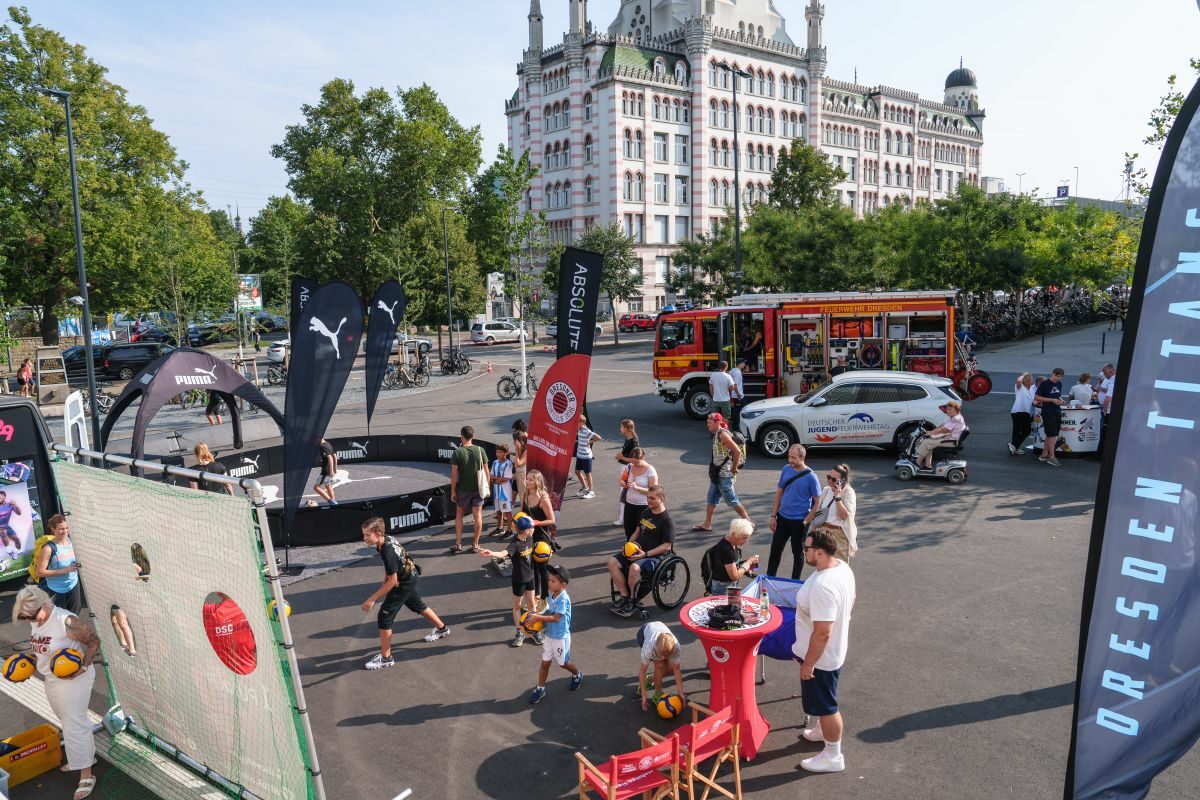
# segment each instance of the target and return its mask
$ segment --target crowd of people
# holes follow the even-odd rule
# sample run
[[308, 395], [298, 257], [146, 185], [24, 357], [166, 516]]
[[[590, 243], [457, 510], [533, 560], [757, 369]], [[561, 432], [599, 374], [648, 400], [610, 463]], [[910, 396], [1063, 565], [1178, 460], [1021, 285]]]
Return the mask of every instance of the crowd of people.
[[1098, 408], [1100, 419], [1096, 449], [1090, 459], [1099, 461], [1108, 427], [1116, 381], [1116, 371], [1113, 364], [1105, 363], [1095, 381], [1090, 373], [1083, 372], [1069, 389], [1064, 388], [1065, 369], [1054, 368], [1049, 376], [1039, 376], [1035, 379], [1031, 372], [1022, 373], [1014, 383], [1014, 401], [1011, 409], [1012, 433], [1008, 446], [1010, 455], [1019, 456], [1025, 454], [1025, 443], [1033, 432], [1035, 415], [1040, 417], [1042, 441], [1038, 460], [1054, 467], [1062, 467], [1058, 455], [1064, 408]]

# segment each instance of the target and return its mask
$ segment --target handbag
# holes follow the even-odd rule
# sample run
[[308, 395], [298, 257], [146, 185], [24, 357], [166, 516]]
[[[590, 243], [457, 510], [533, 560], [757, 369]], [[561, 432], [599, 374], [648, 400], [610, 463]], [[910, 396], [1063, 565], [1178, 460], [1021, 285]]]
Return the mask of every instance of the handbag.
[[829, 516], [831, 507], [834, 501], [832, 494], [831, 494], [829, 503], [820, 508], [809, 524], [809, 530], [814, 530], [826, 524], [827, 520]]
[[477, 469], [476, 477], [478, 488], [478, 495], [485, 500], [489, 498], [491, 494], [490, 481], [490, 473], [486, 465], [486, 452], [481, 448], [477, 448], [481, 452], [484, 464]]

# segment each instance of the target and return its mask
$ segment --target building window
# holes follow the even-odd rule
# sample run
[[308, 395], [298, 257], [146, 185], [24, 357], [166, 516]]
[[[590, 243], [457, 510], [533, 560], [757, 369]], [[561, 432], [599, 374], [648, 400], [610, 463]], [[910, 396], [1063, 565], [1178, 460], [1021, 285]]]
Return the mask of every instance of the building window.
[[670, 257], [666, 256], [657, 256], [655, 260], [655, 272], [654, 281], [656, 285], [666, 285], [669, 279], [670, 265]]
[[644, 159], [644, 144], [642, 131], [638, 130], [635, 134], [634, 147], [634, 158], [638, 160]]
[[848, 181], [857, 182], [858, 159], [854, 157], [849, 157], [847, 160], [847, 165]]
[[623, 154], [625, 158], [632, 158], [633, 154], [632, 135], [631, 130], [625, 129], [623, 136]]
[[719, 151], [717, 143], [715, 139], [711, 139], [710, 142], [710, 166], [719, 166]]
[[586, 94], [583, 99], [584, 107], [584, 120], [589, 122], [592, 118], [593, 111], [592, 104], [592, 98], [591, 94]]
[[857, 211], [856, 198], [856, 192], [852, 191], [846, 191], [846, 203], [848, 207], [852, 210]]
[[589, 133], [585, 138], [584, 148], [585, 160], [586, 165], [594, 162], [594, 146], [592, 138]]
[[654, 181], [655, 179], [654, 201], [657, 203], [668, 203], [668, 175], [664, 174], [655, 174]]
[[591, 177], [585, 178], [584, 189], [584, 194], [585, 204], [592, 204], [594, 201], [594, 183]]
[[730, 127], [729, 106], [728, 102], [722, 101], [721, 106], [720, 123], [719, 127], [726, 128], [726, 129]]
[[668, 159], [668, 135], [665, 133], [654, 133], [654, 161], [665, 163]]
[[636, 297], [631, 297], [628, 301], [628, 308], [631, 313], [640, 313], [644, 311], [643, 303], [643, 299], [640, 295]]
[[657, 215], [654, 217], [655, 223], [656, 239], [656, 243], [663, 244], [670, 244], [669, 233], [669, 217], [664, 215]]
[[677, 205], [686, 205], [690, 203], [689, 194], [689, 179], [685, 176], [675, 176], [675, 192], [676, 196], [675, 201]]
[[719, 80], [719, 73], [724, 72], [718, 68], [717, 63], [715, 61], [710, 62], [709, 77], [709, 85], [713, 87], [718, 86]]
[[711, 179], [710, 184], [709, 205], [714, 207], [719, 205], [720, 201], [719, 185], [716, 179]]
[[690, 217], [684, 216], [675, 216], [675, 239], [676, 243], [680, 243], [689, 239], [690, 227]]
[[689, 147], [689, 137], [685, 135], [675, 135], [675, 163], [680, 164], [687, 164], [689, 161], [688, 153]]
[[624, 177], [623, 188], [623, 199], [627, 201], [633, 201], [633, 176], [631, 172], [626, 172]]
[[639, 172], [634, 175], [634, 200], [638, 202], [644, 202], [644, 178], [643, 173]]
[[721, 145], [721, 166], [726, 167], [730, 167], [730, 150], [728, 142], [723, 141]]

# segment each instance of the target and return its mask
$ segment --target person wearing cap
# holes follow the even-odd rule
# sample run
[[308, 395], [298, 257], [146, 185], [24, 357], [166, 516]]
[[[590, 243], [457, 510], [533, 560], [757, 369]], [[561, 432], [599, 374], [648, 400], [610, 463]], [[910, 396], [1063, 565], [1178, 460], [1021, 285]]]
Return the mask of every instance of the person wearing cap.
[[961, 404], [954, 399], [939, 407], [949, 418], [941, 425], [929, 432], [917, 447], [916, 456], [919, 468], [926, 469], [932, 469], [932, 455], [935, 448], [945, 443], [956, 442], [968, 428], [961, 414]]
[[578, 689], [584, 677], [582, 672], [571, 659], [571, 644], [570, 627], [572, 616], [572, 604], [566, 588], [570, 580], [569, 569], [559, 564], [552, 564], [548, 567], [551, 596], [547, 609], [542, 614], [530, 614], [527, 620], [544, 624], [544, 636], [542, 659], [539, 671], [538, 682], [530, 697], [530, 704], [537, 704], [546, 695], [546, 685], [552, 660], [572, 675], [569, 688], [572, 692]]
[[712, 439], [712, 451], [711, 460], [708, 466], [710, 483], [707, 496], [706, 516], [703, 523], [692, 527], [693, 532], [712, 531], [713, 517], [718, 503], [722, 500], [736, 511], [739, 517], [749, 520], [748, 514], [734, 490], [734, 483], [742, 464], [742, 451], [730, 432], [727, 420], [719, 413], [708, 414], [706, 424]]
[[[528, 514], [520, 513], [513, 518], [513, 524], [516, 534], [515, 538], [509, 543], [504, 551], [495, 551], [485, 548], [479, 550], [480, 557], [489, 558], [509, 558], [511, 565], [512, 611], [515, 635], [509, 646], [519, 647], [524, 643], [526, 633], [521, 624], [522, 604], [530, 611], [536, 610], [535, 587], [535, 577], [532, 559], [534, 543], [532, 537], [535, 522]], [[540, 632], [533, 634], [536, 644], [542, 644], [542, 635]]]

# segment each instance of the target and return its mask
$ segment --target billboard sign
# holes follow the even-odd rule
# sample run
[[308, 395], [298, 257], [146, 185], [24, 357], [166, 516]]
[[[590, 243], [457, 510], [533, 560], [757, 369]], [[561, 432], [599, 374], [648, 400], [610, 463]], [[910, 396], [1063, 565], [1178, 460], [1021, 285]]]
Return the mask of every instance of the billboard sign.
[[262, 278], [257, 274], [239, 274], [238, 279], [238, 288], [235, 308], [239, 311], [258, 311], [263, 309]]

